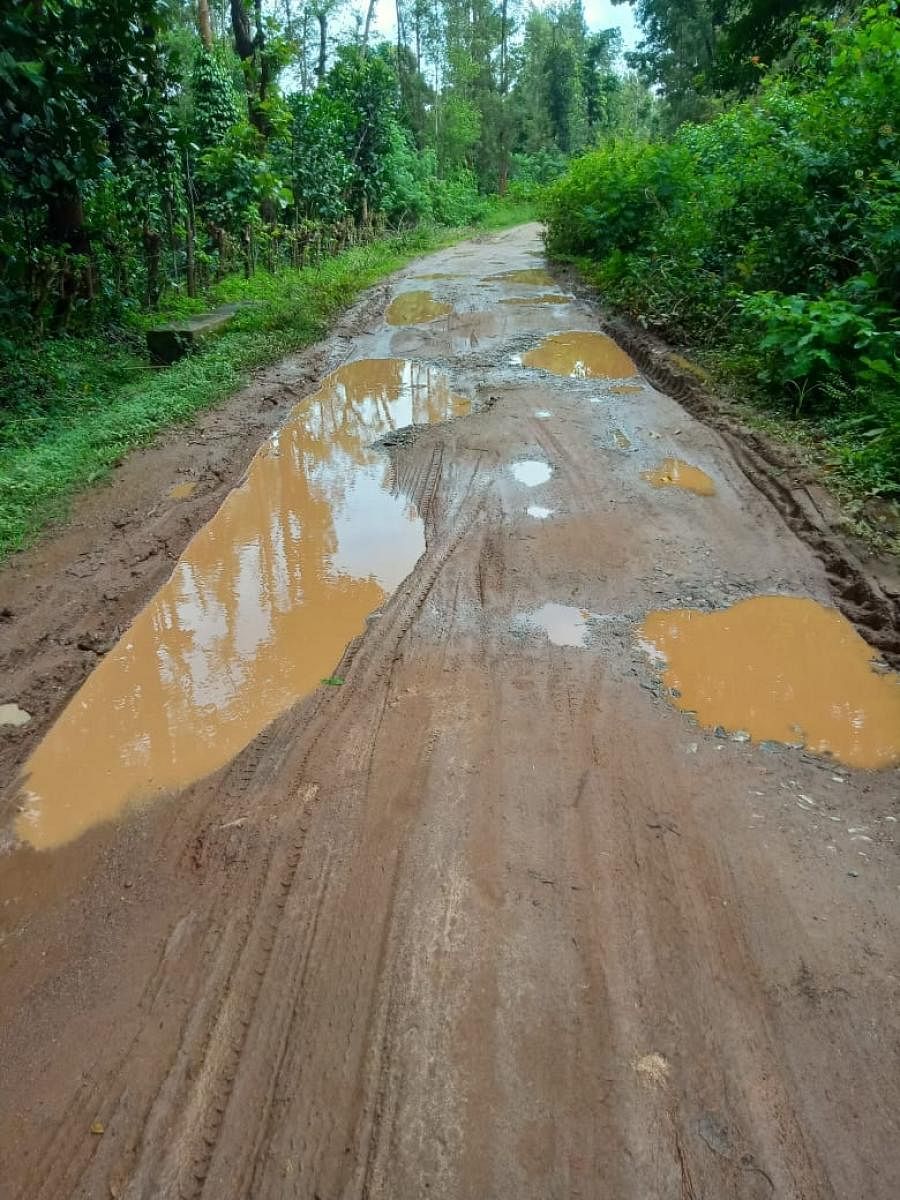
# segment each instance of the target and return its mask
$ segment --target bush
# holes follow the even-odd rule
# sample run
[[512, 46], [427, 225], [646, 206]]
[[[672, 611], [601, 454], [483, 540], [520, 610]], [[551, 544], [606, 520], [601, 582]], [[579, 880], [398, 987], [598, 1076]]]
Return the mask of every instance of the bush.
[[888, 5], [864, 9], [853, 23], [807, 22], [791, 57], [790, 73], [767, 79], [758, 97], [737, 104], [705, 125], [684, 125], [669, 141], [616, 140], [581, 158], [547, 192], [544, 204], [551, 253], [581, 260], [612, 302], [675, 336], [756, 354], [760, 384], [770, 395], [840, 423], [847, 436], [866, 436], [866, 459], [879, 488], [900, 491], [897, 295], [900, 288], [900, 138], [900, 27]]

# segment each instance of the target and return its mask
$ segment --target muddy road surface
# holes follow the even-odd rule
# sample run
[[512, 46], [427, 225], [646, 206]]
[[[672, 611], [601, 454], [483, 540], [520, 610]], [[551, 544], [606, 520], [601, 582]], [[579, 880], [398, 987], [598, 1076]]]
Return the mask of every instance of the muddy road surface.
[[884, 594], [858, 630], [835, 605], [836, 560], [803, 539], [719, 433], [654, 386], [588, 307], [548, 274], [536, 225], [457, 246], [417, 263], [361, 302], [326, 344], [264, 376], [229, 406], [129, 460], [109, 486], [78, 503], [71, 522], [3, 570], [1, 634], [4, 797], [0, 878], [0, 1193], [23, 1200], [422, 1200], [894, 1200], [900, 1193], [900, 884], [897, 849], [900, 700]]

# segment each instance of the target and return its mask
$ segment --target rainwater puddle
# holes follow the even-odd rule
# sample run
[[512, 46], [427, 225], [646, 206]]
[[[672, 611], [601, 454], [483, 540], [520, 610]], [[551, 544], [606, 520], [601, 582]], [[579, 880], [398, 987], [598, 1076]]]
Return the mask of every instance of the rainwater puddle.
[[469, 402], [451, 393], [446, 378], [424, 365], [390, 358], [349, 363], [326, 378], [318, 392], [299, 403], [286, 423], [257, 453], [242, 484], [231, 492], [213, 519], [192, 539], [171, 577], [83, 685], [25, 766], [24, 810], [15, 823], [18, 836], [41, 850], [70, 841], [91, 826], [117, 816], [129, 805], [184, 786], [224, 766], [270, 722], [330, 675], [349, 641], [365, 629], [366, 618], [409, 573], [424, 550], [423, 522], [410, 501], [397, 491], [388, 457], [368, 446], [373, 440], [408, 424], [440, 421], [469, 411]]
[[526, 514], [535, 519], [542, 520], [546, 519], [553, 515], [555, 510], [542, 506], [534, 505], [526, 508]]
[[612, 433], [613, 441], [617, 449], [624, 451], [630, 450], [632, 445], [631, 441], [622, 430], [615, 428]]
[[693, 492], [699, 495], [708, 496], [715, 494], [715, 485], [712, 479], [702, 470], [676, 458], [666, 458], [655, 470], [642, 472], [642, 477], [654, 487], [665, 487], [669, 486]]
[[543, 286], [553, 285], [555, 281], [548, 271], [544, 268], [527, 268], [508, 271], [488, 276], [486, 281], [492, 281]]
[[530, 297], [518, 297], [502, 298], [499, 302], [504, 305], [519, 306], [548, 305], [556, 305], [569, 303], [571, 297], [564, 294], [549, 293]]
[[523, 615], [522, 620], [526, 626], [540, 628], [554, 645], [581, 647], [587, 644], [589, 630], [587, 622], [594, 614], [573, 606], [568, 606], [555, 603], [546, 603], [539, 608]]
[[634, 376], [637, 372], [634, 362], [612, 339], [600, 333], [579, 331], [568, 331], [554, 334], [546, 338], [535, 348], [524, 355], [522, 361], [526, 367], [542, 368], [555, 374], [571, 378], [581, 379], [598, 377], [623, 378]]
[[460, 273], [452, 272], [437, 272], [433, 273], [423, 274], [410, 277], [412, 279], [424, 281], [432, 281], [454, 279], [463, 277]]
[[194, 493], [198, 485], [196, 480], [177, 484], [171, 488], [167, 494], [169, 499], [178, 500], [189, 499]]
[[616, 385], [609, 388], [610, 393], [616, 395], [629, 395], [641, 393], [643, 389], [642, 387], [635, 385]]
[[393, 299], [386, 311], [386, 321], [388, 325], [397, 326], [427, 323], [452, 313], [452, 304], [434, 300], [431, 292], [426, 290], [413, 290], [402, 293]]
[[533, 487], [545, 483], [551, 478], [552, 470], [549, 464], [542, 460], [524, 460], [511, 464], [510, 469], [515, 479], [520, 483], [528, 487]]
[[828, 753], [850, 766], [868, 768], [884, 767], [900, 761], [900, 679], [895, 674], [881, 675], [872, 670], [873, 651], [840, 613], [806, 598], [763, 596], [740, 602], [725, 610], [711, 613], [689, 610], [651, 611], [637, 631], [644, 650], [665, 662], [663, 683], [681, 694], [671, 702], [683, 710], [695, 712], [701, 726], [748, 732], [754, 740], [804, 744], [811, 752]]

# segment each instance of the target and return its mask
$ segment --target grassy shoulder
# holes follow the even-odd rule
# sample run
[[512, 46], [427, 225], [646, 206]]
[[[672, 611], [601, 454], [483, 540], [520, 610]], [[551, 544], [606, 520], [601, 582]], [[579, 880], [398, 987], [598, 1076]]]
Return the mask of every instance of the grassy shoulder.
[[[230, 301], [253, 300], [255, 305], [240, 312], [222, 335], [195, 354], [165, 369], [152, 369], [142, 346], [142, 328], [149, 323], [146, 316], [134, 318], [133, 327], [95, 335], [49, 339], [30, 346], [5, 345], [0, 366], [0, 558], [23, 546], [50, 521], [63, 515], [73, 493], [103, 478], [132, 448], [149, 443], [158, 433], [224, 400], [241, 386], [252, 369], [278, 360], [323, 336], [336, 315], [364, 289], [413, 260], [479, 231], [428, 227], [349, 250], [314, 267], [272, 275], [260, 272], [249, 280], [231, 275], [200, 301], [179, 300], [153, 316], [153, 323]], [[493, 203], [479, 229], [498, 229], [528, 221], [534, 213], [525, 205]]]

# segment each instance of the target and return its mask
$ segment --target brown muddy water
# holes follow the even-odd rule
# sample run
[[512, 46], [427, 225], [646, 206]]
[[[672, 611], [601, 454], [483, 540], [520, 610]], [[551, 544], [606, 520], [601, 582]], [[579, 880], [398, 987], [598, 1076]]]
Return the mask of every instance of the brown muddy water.
[[388, 325], [399, 326], [428, 323], [451, 313], [454, 309], [451, 304], [435, 300], [431, 292], [426, 290], [413, 290], [402, 293], [393, 299], [386, 311], [385, 318]]
[[522, 359], [523, 366], [544, 369], [554, 374], [570, 378], [583, 379], [599, 377], [612, 378], [628, 378], [637, 374], [637, 368], [629, 356], [610, 338], [600, 333], [581, 331], [565, 331], [548, 336], [536, 347], [525, 354]]
[[642, 478], [655, 487], [673, 487], [690, 491], [701, 496], [711, 496], [715, 494], [715, 483], [703, 470], [674, 457], [667, 458], [652, 470], [642, 472]]
[[630, 395], [642, 393], [643, 388], [637, 385], [616, 385], [609, 389], [610, 393], [614, 395]]
[[21, 813], [15, 825], [18, 836], [40, 850], [65, 843], [93, 825], [116, 816], [129, 804], [183, 787], [225, 765], [269, 723], [330, 674], [349, 641], [364, 629], [366, 619], [412, 569], [424, 549], [423, 523], [412, 503], [397, 491], [388, 457], [369, 446], [373, 439], [410, 424], [435, 422], [468, 412], [470, 402], [451, 393], [446, 377], [421, 364], [390, 359], [357, 361], [334, 371], [257, 453], [244, 480], [188, 546], [168, 581], [90, 676], [26, 764]]
[[873, 651], [841, 614], [808, 598], [764, 596], [739, 602], [726, 610], [708, 613], [692, 610], [652, 611], [638, 629], [639, 641], [650, 655], [665, 662], [663, 683], [678, 694], [671, 701], [681, 710], [693, 712], [702, 726], [749, 733], [753, 739], [803, 745], [812, 752], [830, 755], [851, 767], [882, 768], [900, 761], [900, 677], [873, 671]]
[[527, 269], [512, 270], [488, 276], [484, 282], [498, 282], [539, 286], [552, 286], [555, 282], [551, 274], [545, 268], [525, 268]]
[[512, 306], [556, 305], [569, 303], [571, 297], [562, 294], [550, 293], [548, 294], [542, 294], [531, 297], [512, 297], [502, 298], [499, 303]]

